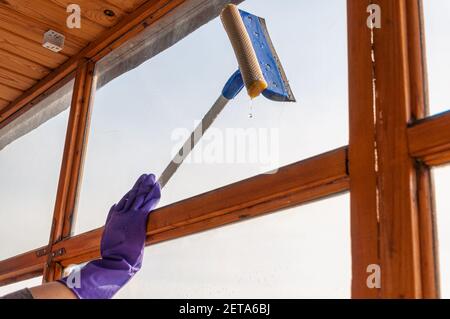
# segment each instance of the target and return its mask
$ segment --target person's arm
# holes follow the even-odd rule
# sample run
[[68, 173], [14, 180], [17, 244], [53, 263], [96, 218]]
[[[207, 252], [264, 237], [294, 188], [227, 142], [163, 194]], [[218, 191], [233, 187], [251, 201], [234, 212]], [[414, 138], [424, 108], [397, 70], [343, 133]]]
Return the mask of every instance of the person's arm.
[[100, 246], [102, 258], [88, 263], [76, 273], [62, 279], [57, 282], [47, 283], [24, 291], [28, 297], [39, 299], [90, 299], [111, 298], [141, 269], [145, 243], [148, 216], [158, 203], [161, 195], [160, 187], [153, 174], [141, 176], [130, 191], [116, 204], [110, 210], [105, 225]]
[[33, 299], [77, 299], [77, 296], [69, 289], [63, 284], [59, 282], [52, 282], [46, 283], [29, 289], [32, 295]]

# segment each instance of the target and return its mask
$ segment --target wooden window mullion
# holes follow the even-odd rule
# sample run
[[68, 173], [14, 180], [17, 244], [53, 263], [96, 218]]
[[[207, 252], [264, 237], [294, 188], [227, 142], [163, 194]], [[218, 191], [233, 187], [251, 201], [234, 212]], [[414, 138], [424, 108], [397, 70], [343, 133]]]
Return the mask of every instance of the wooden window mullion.
[[[423, 39], [421, 29], [421, 1], [385, 0], [370, 1], [348, 0], [350, 93], [350, 131], [349, 162], [351, 201], [353, 275], [352, 286], [352, 296], [356, 298], [417, 298], [438, 296], [436, 273], [432, 216], [432, 184], [428, 168], [418, 164], [409, 152], [408, 127], [413, 121], [426, 115], [426, 72], [423, 53]], [[369, 16], [367, 9], [370, 4], [377, 4], [381, 11], [381, 28], [370, 29], [366, 22]], [[381, 285], [379, 289], [368, 286], [366, 281], [369, 275], [367, 266], [375, 264], [381, 267]]]
[[366, 281], [368, 276], [367, 269], [370, 265], [379, 265], [380, 261], [378, 238], [379, 240], [377, 189], [376, 160], [374, 147], [375, 143], [375, 130], [373, 97], [373, 69], [372, 56], [371, 31], [367, 26], [367, 8], [372, 1], [348, 0], [347, 5], [348, 37], [349, 92], [349, 159], [351, 227], [352, 263], [352, 278], [351, 289], [353, 298], [378, 298], [380, 291], [376, 289], [371, 289], [367, 286]]
[[53, 245], [70, 236], [72, 231], [72, 222], [74, 217], [76, 201], [81, 170], [85, 152], [89, 123], [90, 105], [93, 88], [94, 68], [96, 64], [84, 58], [78, 65], [73, 92], [69, 119], [57, 193], [51, 231], [48, 248], [48, 255], [47, 262], [44, 267], [44, 276], [43, 281], [46, 282], [58, 279], [62, 272], [59, 265], [53, 261], [55, 255], [64, 254], [64, 250], [54, 252]]
[[[417, 193], [421, 262], [422, 292], [424, 298], [437, 298], [440, 296], [439, 285], [439, 272], [437, 258], [437, 241], [435, 219], [434, 190], [431, 171], [428, 165], [420, 161], [416, 161], [417, 185]], [[411, 96], [411, 116], [413, 120], [420, 120], [429, 115], [428, 86], [426, 62], [425, 35], [424, 31], [423, 0], [406, 1], [406, 5], [408, 36], [408, 47], [410, 86]]]

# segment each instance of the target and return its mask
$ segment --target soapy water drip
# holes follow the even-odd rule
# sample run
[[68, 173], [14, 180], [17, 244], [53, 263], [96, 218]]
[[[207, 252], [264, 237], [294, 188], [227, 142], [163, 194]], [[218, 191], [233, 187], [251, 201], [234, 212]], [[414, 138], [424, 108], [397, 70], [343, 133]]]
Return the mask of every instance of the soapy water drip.
[[249, 119], [253, 119], [254, 118], [253, 109], [253, 100], [254, 99], [250, 98], [249, 105], [249, 112], [248, 117]]

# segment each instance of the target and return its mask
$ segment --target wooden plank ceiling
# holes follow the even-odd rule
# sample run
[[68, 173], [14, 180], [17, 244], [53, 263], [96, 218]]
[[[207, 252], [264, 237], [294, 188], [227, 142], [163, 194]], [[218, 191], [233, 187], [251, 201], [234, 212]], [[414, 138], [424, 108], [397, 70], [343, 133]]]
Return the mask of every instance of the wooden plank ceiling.
[[[69, 0], [0, 0], [0, 110], [4, 108], [52, 71], [115, 25], [127, 15], [133, 12], [147, 0], [79, 0], [75, 1]], [[65, 46], [61, 52], [55, 53], [41, 46], [44, 33], [51, 29], [65, 35]], [[66, 21], [69, 14], [65, 10], [70, 3], [77, 3], [81, 9], [81, 29], [69, 29], [66, 25]], [[115, 15], [105, 14], [107, 10], [112, 11]]]

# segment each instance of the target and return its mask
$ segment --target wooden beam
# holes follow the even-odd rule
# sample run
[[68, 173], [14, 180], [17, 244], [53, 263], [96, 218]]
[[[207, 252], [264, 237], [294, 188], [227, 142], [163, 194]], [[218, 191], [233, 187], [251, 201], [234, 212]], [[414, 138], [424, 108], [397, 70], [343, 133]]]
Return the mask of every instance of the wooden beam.
[[[59, 180], [55, 206], [51, 233], [49, 241], [48, 251], [52, 251], [52, 245], [71, 235], [72, 223], [72, 219], [74, 214], [76, 201], [76, 196], [78, 192], [78, 184], [86, 143], [89, 125], [91, 94], [93, 89], [93, 81], [95, 64], [90, 61], [81, 61], [77, 70], [74, 87], [64, 150]], [[52, 260], [51, 254], [49, 254], [47, 264], [44, 270], [44, 281], [50, 281], [55, 280], [54, 271], [57, 266]]]
[[[347, 172], [347, 148], [341, 148], [282, 168], [275, 174], [261, 175], [223, 187], [213, 191], [155, 210], [150, 216], [147, 229], [147, 245], [169, 240], [203, 231], [227, 224], [240, 221], [270, 213], [343, 192], [349, 190], [349, 180]], [[100, 256], [99, 246], [103, 228], [95, 230], [62, 240], [52, 245], [52, 252], [60, 255], [53, 258], [52, 262], [67, 266], [71, 264], [80, 263], [95, 259]], [[0, 262], [0, 286], [18, 279], [23, 279], [30, 276], [36, 276], [42, 273], [42, 269], [47, 262], [48, 246], [40, 248]]]
[[[11, 71], [19, 73], [24, 76], [26, 76], [36, 80], [48, 75], [51, 70], [43, 66], [28, 59], [17, 56], [7, 51], [0, 49], [0, 59], [2, 62], [2, 67]], [[0, 125], [4, 116], [2, 111], [0, 114]]]
[[81, 28], [77, 28], [71, 29], [66, 27], [66, 22], [68, 15], [65, 7], [56, 4], [51, 1], [34, 1], [13, 0], [1, 1], [0, 6], [6, 10], [15, 11], [49, 26], [48, 29], [61, 30], [69, 37], [72, 36], [80, 37], [86, 41], [93, 41], [96, 35], [106, 30], [106, 28], [87, 19], [83, 19]]
[[0, 98], [0, 110], [5, 107], [9, 104], [9, 101], [8, 101], [4, 99]]
[[426, 118], [413, 124], [408, 130], [408, 141], [410, 154], [414, 157], [428, 165], [432, 166], [436, 166], [450, 163], [450, 112], [446, 112], [435, 116]]
[[411, 108], [410, 67], [409, 63], [406, 1], [377, 0], [373, 3], [380, 5], [381, 11], [381, 28], [374, 28], [374, 76], [376, 80], [376, 96], [375, 104], [377, 165], [378, 175], [379, 216], [381, 283], [381, 297], [386, 298], [422, 298], [420, 247], [418, 220], [418, 210], [416, 198], [417, 186], [415, 163], [413, 159], [409, 156], [407, 134], [407, 124], [412, 121]]
[[[430, 168], [422, 162], [416, 162], [417, 185], [418, 219], [419, 225], [420, 253], [422, 282], [422, 296], [425, 298], [439, 298], [440, 294], [436, 225], [433, 182]], [[425, 118], [429, 113], [428, 88], [426, 60], [425, 35], [423, 21], [423, 5], [422, 0], [416, 0], [414, 1], [406, 1], [407, 17], [408, 41], [409, 68], [411, 100], [410, 102], [412, 119], [416, 120]]]
[[49, 50], [43, 47], [41, 43], [38, 43], [30, 40], [21, 35], [18, 35], [2, 28], [0, 24], [0, 40], [1, 48], [15, 55], [19, 56], [23, 58], [30, 59], [39, 64], [50, 69], [53, 69], [65, 62], [68, 58], [64, 53], [56, 53]]
[[105, 0], [109, 3], [117, 5], [121, 7], [124, 11], [128, 13], [132, 13], [136, 8], [143, 4], [146, 0]]
[[433, 180], [431, 171], [428, 166], [419, 163], [417, 167], [417, 193], [420, 240], [421, 263], [422, 275], [422, 282], [423, 298], [430, 299], [435, 299], [440, 297], [440, 277], [438, 251], [437, 227], [436, 223]]
[[168, 14], [186, 0], [150, 0], [141, 6], [133, 13], [129, 15], [85, 48], [79, 53], [71, 58], [40, 81], [28, 91], [24, 93], [0, 111], [0, 128], [10, 122], [10, 117], [49, 89], [71, 73], [76, 70], [78, 63], [83, 59], [90, 59], [97, 60], [108, 53], [114, 48], [124, 43], [131, 36], [140, 32], [151, 25], [165, 15]]
[[91, 61], [88, 61], [85, 66], [86, 72], [83, 85], [78, 93], [81, 100], [77, 101], [78, 106], [80, 111], [79, 120], [77, 124], [77, 128], [72, 132], [76, 135], [75, 140], [71, 140], [74, 150], [72, 158], [72, 164], [70, 172], [70, 181], [68, 188], [67, 199], [63, 221], [63, 227], [61, 236], [56, 240], [58, 241], [72, 235], [72, 223], [76, 218], [76, 208], [75, 210], [76, 203], [80, 190], [78, 186], [82, 175], [84, 162], [89, 135], [91, 114], [96, 87], [95, 67], [95, 63]]
[[0, 123], [0, 128], [2, 128], [8, 124], [13, 122], [22, 115], [45, 99], [50, 96], [72, 80], [73, 80], [76, 72], [69, 73], [65, 78], [63, 78], [58, 82], [50, 88], [22, 108], [13, 114], [5, 121]]
[[[101, 26], [110, 28], [111, 27], [118, 23], [120, 19], [122, 19], [125, 14], [124, 10], [122, 9], [120, 5], [116, 5], [109, 3], [104, 0], [77, 0], [77, 4], [82, 8], [81, 12], [82, 20], [86, 19], [89, 23], [93, 23]], [[59, 7], [65, 10], [69, 5], [73, 3], [73, 0], [49, 0]], [[105, 10], [111, 10], [115, 15], [109, 16], [104, 13]]]
[[7, 100], [7, 101], [11, 101], [21, 94], [21, 90], [17, 89], [5, 84], [1, 84], [0, 82], [0, 98]]
[[40, 267], [34, 270], [28, 270], [22, 274], [16, 275], [17, 276], [12, 276], [7, 279], [3, 280], [0, 279], [0, 287], [12, 284], [23, 281], [41, 276], [42, 276], [42, 267]]
[[[98, 61], [116, 48], [120, 46], [125, 42], [134, 37], [161, 18], [169, 13], [181, 4], [189, 0], [155, 0], [153, 1], [149, 1], [140, 7], [136, 12], [140, 13], [130, 21], [130, 24], [117, 24], [115, 33], [111, 34], [107, 33], [106, 36], [102, 37], [99, 42], [100, 46], [88, 48], [86, 55], [93, 60]], [[135, 25], [131, 28], [129, 26], [131, 25]]]
[[378, 219], [377, 183], [376, 168], [374, 105], [372, 52], [371, 31], [367, 26], [367, 8], [371, 1], [349, 0], [347, 4], [348, 38], [349, 92], [349, 159], [350, 189], [352, 259], [352, 298], [378, 298], [380, 293], [379, 289], [369, 288], [366, 283], [368, 275], [367, 270], [369, 265], [380, 263], [378, 244], [379, 234]]
[[[147, 244], [152, 244], [207, 230], [216, 227], [269, 213], [342, 192], [348, 191], [348, 177], [346, 169], [346, 149], [343, 148], [303, 161], [282, 168], [275, 174], [261, 175], [185, 200], [156, 210], [150, 216], [147, 229]], [[100, 228], [83, 234], [63, 240], [53, 246], [53, 251], [64, 251], [64, 254], [53, 259], [65, 266], [74, 263], [80, 263], [99, 257], [99, 246], [103, 229]]]
[[[351, 197], [353, 274], [352, 285], [352, 297], [357, 298], [411, 298], [434, 297], [438, 295], [433, 232], [432, 185], [428, 168], [418, 165], [410, 155], [411, 141], [411, 129], [407, 128], [409, 123], [427, 114], [427, 92], [422, 33], [420, 1], [392, 1], [386, 0], [370, 1], [348, 0], [349, 47], [350, 127], [349, 163]], [[366, 280], [370, 274], [365, 271], [370, 264], [378, 264], [381, 268], [381, 289], [371, 289], [367, 287]], [[381, 28], [370, 29], [366, 23], [368, 16], [367, 9], [370, 4], [379, 5], [381, 10]]]
[[2, 67], [0, 67], [0, 83], [3, 83], [12, 87], [20, 90], [24, 90], [35, 84], [36, 82], [35, 80], [29, 77], [20, 74], [14, 71], [6, 69]]
[[43, 247], [36, 249], [14, 257], [4, 260], [0, 262], [0, 286], [2, 286], [15, 282], [42, 275], [43, 268], [47, 257], [46, 247]]
[[[35, 19], [26, 16], [18, 12], [4, 7], [0, 7], [0, 26], [9, 31], [18, 35], [21, 35], [37, 43], [41, 43], [42, 41], [43, 34], [51, 28], [51, 27], [44, 23]], [[62, 52], [71, 56], [77, 54], [82, 48], [86, 46], [88, 42], [71, 35], [65, 38], [64, 48]], [[58, 32], [64, 33], [65, 25], [63, 28], [53, 29]]]

